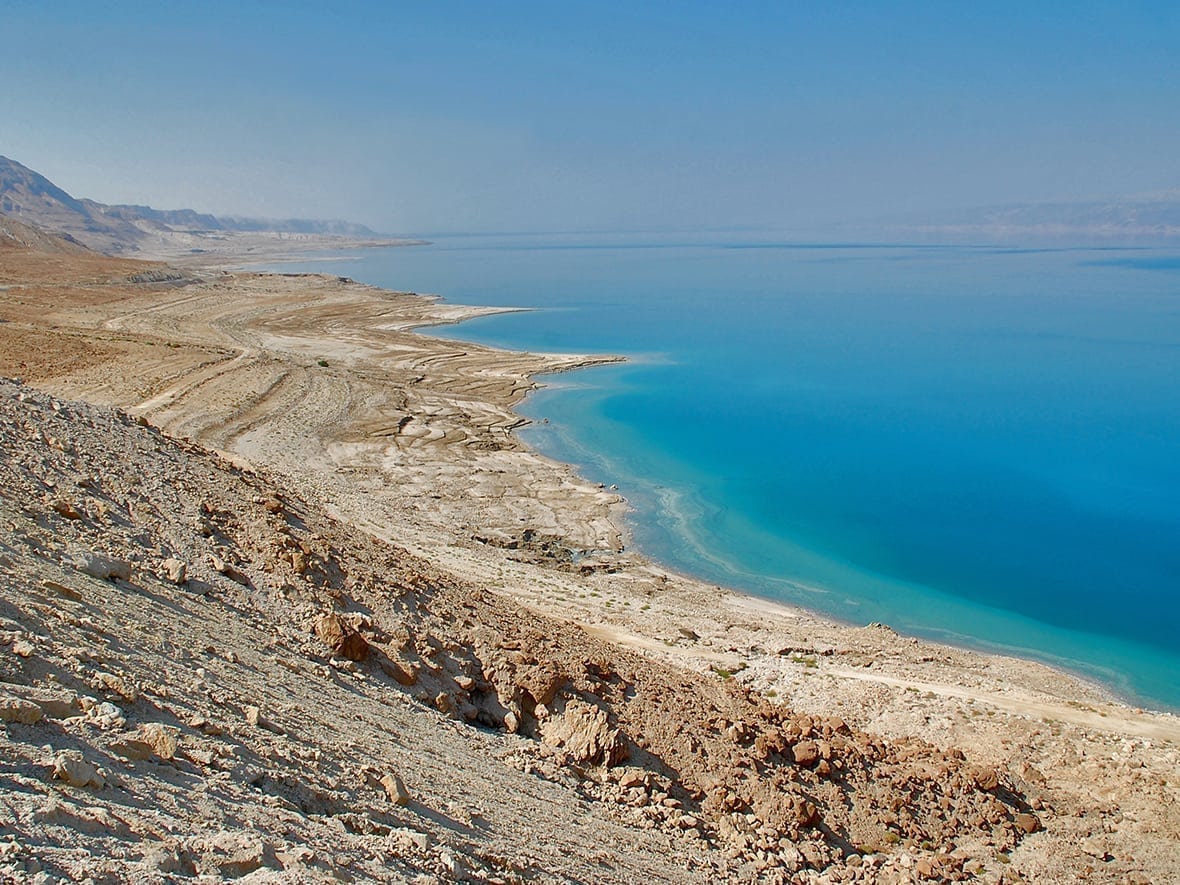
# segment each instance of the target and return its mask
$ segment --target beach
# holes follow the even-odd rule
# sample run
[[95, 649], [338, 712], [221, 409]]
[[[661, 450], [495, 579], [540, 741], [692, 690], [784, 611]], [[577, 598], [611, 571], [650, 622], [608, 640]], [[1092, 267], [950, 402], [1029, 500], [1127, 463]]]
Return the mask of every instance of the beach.
[[1180, 718], [1126, 706], [1100, 687], [1041, 664], [916, 640], [881, 624], [851, 626], [670, 573], [630, 549], [620, 494], [528, 449], [513, 433], [524, 421], [514, 410], [545, 375], [614, 362], [613, 355], [519, 353], [417, 333], [417, 329], [482, 316], [495, 308], [468, 308], [419, 294], [391, 292], [339, 277], [229, 270], [242, 256], [188, 258], [172, 279], [129, 283], [132, 266], [95, 258], [87, 265], [31, 256], [4, 281], [1, 373], [65, 399], [117, 407], [174, 437], [198, 443], [245, 467], [264, 469], [344, 525], [393, 544], [520, 609], [576, 630], [639, 659], [736, 686], [756, 698], [895, 740], [922, 739], [942, 751], [957, 750], [972, 763], [1009, 771], [1031, 798], [1043, 823], [980, 874], [994, 882], [1014, 871], [1036, 881], [1174, 881], [1180, 822], [1175, 802]]

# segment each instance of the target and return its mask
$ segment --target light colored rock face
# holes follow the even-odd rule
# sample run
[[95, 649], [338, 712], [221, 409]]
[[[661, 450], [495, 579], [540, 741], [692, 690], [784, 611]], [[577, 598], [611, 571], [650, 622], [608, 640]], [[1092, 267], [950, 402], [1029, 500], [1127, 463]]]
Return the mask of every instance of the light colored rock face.
[[53, 769], [53, 777], [64, 782], [72, 787], [89, 788], [100, 790], [105, 786], [106, 780], [96, 767], [85, 759], [82, 753], [76, 750], [67, 750], [59, 753], [54, 760]]
[[582, 764], [612, 766], [620, 764], [628, 758], [629, 752], [626, 741], [618, 728], [612, 728], [605, 709], [572, 699], [547, 719], [540, 727], [541, 740], [546, 744], [558, 748], [573, 762]]
[[102, 580], [113, 579], [130, 580], [131, 575], [130, 563], [84, 549], [75, 549], [67, 552], [67, 561], [84, 574]]
[[[0, 688], [42, 708], [40, 720], [6, 722], [0, 745], [0, 794], [15, 805], [0, 841], [0, 877], [152, 881], [151, 876], [309, 880], [694, 881], [894, 881], [964, 877], [1073, 881], [1088, 872], [1169, 881], [1177, 850], [1175, 721], [1118, 708], [1050, 670], [911, 641], [881, 627], [849, 629], [697, 585], [618, 552], [613, 496], [524, 451], [505, 433], [530, 371], [577, 363], [420, 339], [400, 329], [452, 308], [319, 278], [222, 277], [145, 296], [104, 292], [96, 263], [83, 299], [59, 275], [19, 297], [39, 300], [38, 317], [13, 322], [13, 302], [0, 290], [0, 367], [11, 353], [61, 391], [107, 399], [264, 469], [247, 469], [128, 417], [0, 383], [0, 578]], [[52, 773], [62, 752], [78, 753], [105, 785], [74, 786]], [[89, 575], [74, 565], [74, 550], [126, 563], [129, 577]], [[365, 642], [367, 659], [339, 653], [349, 635]], [[169, 573], [169, 560], [187, 564], [183, 588]], [[329, 643], [316, 624], [332, 614]], [[79, 519], [50, 505], [64, 498]]]

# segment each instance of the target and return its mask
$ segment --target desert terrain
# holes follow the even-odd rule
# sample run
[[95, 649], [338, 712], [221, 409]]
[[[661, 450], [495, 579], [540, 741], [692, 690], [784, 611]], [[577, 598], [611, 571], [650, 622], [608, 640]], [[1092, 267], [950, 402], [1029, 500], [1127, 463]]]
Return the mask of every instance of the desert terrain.
[[1125, 706], [1100, 688], [1038, 664], [918, 641], [878, 624], [852, 627], [668, 573], [628, 547], [622, 498], [520, 444], [514, 408], [545, 373], [591, 368], [611, 355], [515, 353], [416, 332], [482, 312], [418, 294], [388, 292], [342, 278], [231, 269], [265, 249], [155, 252], [156, 263], [111, 258], [14, 227], [0, 241], [0, 567], [0, 876], [16, 881], [300, 881], [1166, 882], [1180, 881], [1180, 718]]

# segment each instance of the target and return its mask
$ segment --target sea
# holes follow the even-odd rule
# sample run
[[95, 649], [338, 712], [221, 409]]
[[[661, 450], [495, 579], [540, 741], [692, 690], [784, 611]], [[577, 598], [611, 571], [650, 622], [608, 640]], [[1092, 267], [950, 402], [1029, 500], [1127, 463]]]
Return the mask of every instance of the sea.
[[629, 503], [633, 547], [669, 569], [856, 624], [883, 622], [902, 633], [1049, 662], [1101, 683], [1132, 704], [1180, 712], [1180, 248], [824, 243], [722, 231], [718, 233], [445, 235], [424, 246], [360, 250], [275, 269], [333, 273], [393, 289], [436, 294], [453, 303], [529, 308], [432, 330], [432, 334], [515, 349], [621, 355], [627, 362], [552, 376], [520, 408], [534, 422], [520, 433], [529, 445], [620, 491]]

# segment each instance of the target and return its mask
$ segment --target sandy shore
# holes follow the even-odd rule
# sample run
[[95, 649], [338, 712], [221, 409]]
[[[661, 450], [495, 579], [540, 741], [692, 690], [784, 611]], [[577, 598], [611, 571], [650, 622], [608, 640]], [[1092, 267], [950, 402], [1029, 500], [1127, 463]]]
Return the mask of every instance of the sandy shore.
[[884, 737], [920, 737], [942, 748], [958, 748], [974, 761], [1009, 768], [1051, 797], [1045, 830], [1022, 841], [999, 869], [1045, 880], [1166, 881], [1180, 850], [1180, 813], [1176, 802], [1180, 719], [1120, 704], [1100, 688], [1038, 663], [969, 651], [898, 635], [885, 626], [847, 627], [810, 613], [701, 584], [624, 550], [623, 499], [524, 447], [512, 432], [523, 422], [512, 408], [536, 386], [535, 376], [610, 362], [610, 355], [513, 353], [414, 333], [422, 325], [457, 322], [488, 311], [322, 276], [227, 272], [204, 255], [165, 282], [112, 285], [133, 268], [96, 261], [88, 280], [36, 258], [36, 286], [4, 280], [1, 374], [20, 377], [59, 396], [118, 406], [181, 438], [196, 440], [242, 463], [265, 467], [341, 521], [396, 544], [527, 609], [572, 625], [650, 660], [731, 681], [801, 712], [834, 717]]

